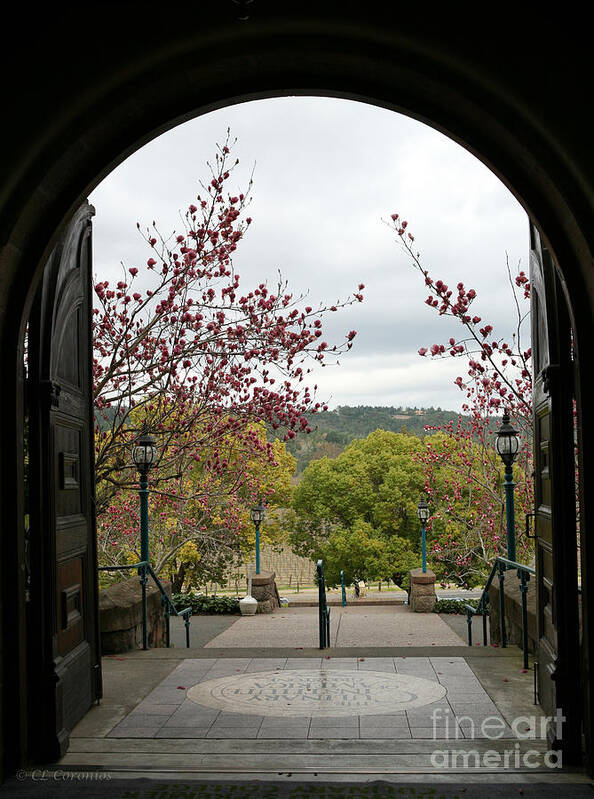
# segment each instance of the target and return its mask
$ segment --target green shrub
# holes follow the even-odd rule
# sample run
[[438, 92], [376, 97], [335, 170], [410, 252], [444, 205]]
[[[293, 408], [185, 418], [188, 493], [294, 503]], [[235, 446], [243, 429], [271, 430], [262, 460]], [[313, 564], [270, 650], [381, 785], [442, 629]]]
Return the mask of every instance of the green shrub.
[[207, 596], [191, 592], [183, 594], [172, 594], [172, 600], [177, 610], [181, 610], [191, 605], [193, 614], [230, 614], [239, 613], [239, 600], [235, 598], [224, 596]]
[[465, 615], [466, 611], [464, 606], [467, 604], [477, 609], [479, 599], [465, 599], [461, 600], [453, 599], [442, 599], [436, 601], [433, 612], [437, 613], [452, 614], [460, 614]]

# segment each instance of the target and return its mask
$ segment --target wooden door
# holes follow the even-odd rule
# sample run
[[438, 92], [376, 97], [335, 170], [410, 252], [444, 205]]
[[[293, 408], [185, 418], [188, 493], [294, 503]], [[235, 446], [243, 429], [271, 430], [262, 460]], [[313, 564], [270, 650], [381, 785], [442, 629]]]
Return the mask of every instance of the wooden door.
[[100, 654], [97, 607], [97, 575], [94, 506], [94, 465], [91, 351], [91, 220], [94, 209], [86, 202], [74, 215], [48, 260], [29, 324], [27, 389], [29, 424], [30, 533], [28, 543], [31, 573], [28, 610], [28, 646], [30, 751], [37, 757], [58, 757], [66, 751], [70, 732], [101, 693]]
[[550, 723], [548, 729], [550, 743], [563, 750], [564, 763], [577, 762], [581, 753], [580, 651], [579, 642], [578, 589], [573, 406], [574, 385], [570, 320], [559, 275], [550, 254], [537, 229], [531, 223], [531, 293], [534, 429], [535, 529], [537, 595], [538, 679], [540, 701], [547, 716], [552, 717], [560, 710], [567, 720], [559, 727], [556, 722]]

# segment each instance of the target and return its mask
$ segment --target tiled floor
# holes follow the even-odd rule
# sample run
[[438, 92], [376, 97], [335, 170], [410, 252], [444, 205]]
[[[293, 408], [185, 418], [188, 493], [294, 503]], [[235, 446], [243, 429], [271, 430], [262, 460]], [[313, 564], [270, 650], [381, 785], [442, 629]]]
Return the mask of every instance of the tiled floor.
[[[107, 735], [112, 738], [317, 739], [356, 739], [391, 738], [399, 739], [513, 737], [511, 730], [473, 672], [462, 657], [385, 657], [367, 658], [255, 658], [193, 659], [184, 660], [116, 726]], [[342, 671], [346, 681], [341, 694], [342, 710], [339, 715], [324, 713], [324, 707], [310, 711], [308, 715], [283, 715], [283, 696], [276, 697], [275, 675], [298, 670], [311, 677], [310, 681], [287, 675], [289, 683], [299, 691], [299, 685], [320, 685], [320, 673]], [[411, 682], [410, 694], [417, 697], [416, 705], [396, 712], [386, 703], [386, 713], [373, 704], [373, 692], [379, 685], [388, 698], [391, 681], [399, 691], [407, 685], [394, 675], [410, 676], [431, 682], [425, 695], [421, 684]], [[194, 702], [188, 696], [188, 691], [198, 684], [246, 674], [236, 684], [232, 679], [218, 707], [216, 690], [208, 691], [208, 706]], [[262, 691], [264, 685], [267, 698], [261, 714], [233, 712], [233, 690], [238, 692], [238, 701], [252, 691]], [[441, 698], [419, 705], [419, 697], [437, 695]], [[354, 691], [351, 713], [346, 697], [349, 691]], [[272, 673], [272, 688], [267, 681], [263, 673]], [[490, 725], [485, 732], [481, 728], [487, 718]], [[361, 697], [366, 693], [369, 701], [366, 706]], [[372, 671], [368, 684], [363, 676]], [[248, 683], [248, 674], [254, 674], [254, 681]]]

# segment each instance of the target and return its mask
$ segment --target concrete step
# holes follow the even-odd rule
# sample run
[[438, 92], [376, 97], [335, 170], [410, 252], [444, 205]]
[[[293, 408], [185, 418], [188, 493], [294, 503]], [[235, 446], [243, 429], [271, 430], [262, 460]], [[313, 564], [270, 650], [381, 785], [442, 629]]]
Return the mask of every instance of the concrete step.
[[399, 647], [381, 646], [366, 646], [332, 647], [321, 650], [317, 647], [303, 647], [263, 646], [241, 647], [174, 648], [152, 649], [146, 651], [136, 650], [125, 653], [124, 660], [131, 661], [172, 660], [232, 658], [281, 658], [285, 657], [306, 658], [330, 658], [357, 657], [361, 658], [386, 657], [463, 657], [467, 659], [498, 658], [513, 658], [518, 656], [519, 649], [514, 646], [505, 648], [477, 645], [470, 647], [464, 644], [459, 646], [403, 646]]
[[[57, 764], [59, 768], [84, 770], [102, 768], [113, 774], [118, 772], [161, 773], [233, 775], [297, 774], [308, 775], [374, 775], [421, 774], [434, 775], [455, 774], [502, 774], [502, 767], [493, 767], [493, 752], [499, 752], [503, 762], [505, 752], [509, 752], [506, 773], [551, 775], [551, 769], [544, 766], [525, 766], [521, 759], [529, 751], [541, 761], [548, 747], [544, 741], [488, 740], [435, 741], [431, 740], [400, 741], [390, 740], [309, 741], [231, 740], [133, 739], [73, 739], [68, 754]], [[444, 767], [444, 755], [439, 754], [437, 763], [434, 758], [435, 750], [447, 752], [448, 766]], [[491, 759], [484, 764], [484, 756], [488, 751]]]
[[[372, 597], [354, 600], [348, 600], [347, 606], [350, 608], [355, 607], [362, 607], [392, 605], [404, 605], [407, 595], [394, 597], [384, 598]], [[318, 600], [308, 597], [301, 599], [297, 597], [290, 597], [288, 606], [289, 608], [302, 607], [318, 607]], [[333, 607], [343, 606], [340, 598], [331, 596], [327, 598], [327, 605]]]
[[467, 739], [397, 739], [393, 738], [373, 739], [253, 739], [239, 738], [227, 739], [205, 738], [111, 738], [72, 737], [67, 757], [71, 754], [132, 752], [146, 754], [154, 753], [240, 755], [309, 755], [323, 756], [350, 755], [363, 756], [370, 755], [383, 756], [421, 754], [431, 753], [435, 748], [448, 748], [454, 750], [466, 750], [471, 747], [481, 751], [511, 748], [518, 743], [522, 752], [532, 749], [542, 752], [547, 751], [548, 743], [541, 739], [527, 739], [505, 738], [494, 740], [485, 738]]

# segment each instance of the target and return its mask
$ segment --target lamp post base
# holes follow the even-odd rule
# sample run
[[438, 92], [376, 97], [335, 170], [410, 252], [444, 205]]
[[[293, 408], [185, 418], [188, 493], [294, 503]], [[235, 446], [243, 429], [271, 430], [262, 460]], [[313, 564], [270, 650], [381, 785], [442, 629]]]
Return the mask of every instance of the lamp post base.
[[409, 606], [411, 611], [416, 612], [427, 613], [432, 612], [437, 599], [435, 591], [435, 583], [436, 577], [434, 572], [429, 569], [424, 573], [421, 567], [409, 571], [410, 587], [410, 591]]

